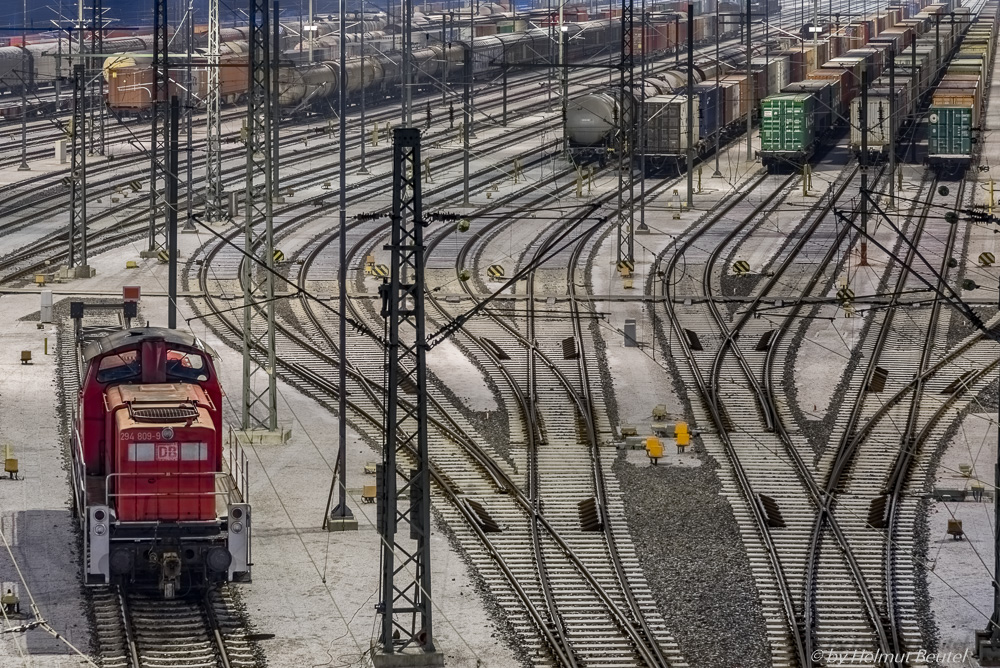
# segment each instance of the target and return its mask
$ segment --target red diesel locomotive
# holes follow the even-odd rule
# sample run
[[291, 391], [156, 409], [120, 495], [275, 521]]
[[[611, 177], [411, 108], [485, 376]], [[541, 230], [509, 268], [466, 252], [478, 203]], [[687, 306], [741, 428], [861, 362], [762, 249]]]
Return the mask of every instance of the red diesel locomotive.
[[78, 326], [78, 360], [81, 380], [73, 436], [73, 476], [76, 510], [84, 530], [87, 584], [130, 583], [156, 580], [165, 598], [215, 582], [250, 579], [250, 507], [245, 498], [245, 458], [232, 450], [223, 461], [222, 388], [213, 362], [214, 352], [198, 338], [181, 331], [151, 327], [86, 333]]

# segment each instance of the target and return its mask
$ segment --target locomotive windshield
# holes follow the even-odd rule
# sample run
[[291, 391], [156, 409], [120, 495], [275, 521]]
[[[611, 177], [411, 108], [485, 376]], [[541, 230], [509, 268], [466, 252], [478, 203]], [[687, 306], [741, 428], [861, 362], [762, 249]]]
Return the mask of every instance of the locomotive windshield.
[[[166, 375], [168, 380], [195, 382], [204, 382], [208, 380], [207, 362], [201, 354], [175, 349], [168, 349], [166, 360]], [[135, 350], [129, 350], [106, 356], [101, 360], [97, 374], [97, 382], [106, 383], [127, 381], [141, 378], [141, 364], [139, 352]]]
[[172, 349], [168, 349], [166, 368], [167, 378], [174, 380], [183, 380], [204, 382], [208, 380], [205, 360], [200, 354]]
[[128, 380], [141, 377], [141, 367], [137, 351], [131, 350], [104, 357], [101, 361], [97, 374], [97, 382], [104, 383]]

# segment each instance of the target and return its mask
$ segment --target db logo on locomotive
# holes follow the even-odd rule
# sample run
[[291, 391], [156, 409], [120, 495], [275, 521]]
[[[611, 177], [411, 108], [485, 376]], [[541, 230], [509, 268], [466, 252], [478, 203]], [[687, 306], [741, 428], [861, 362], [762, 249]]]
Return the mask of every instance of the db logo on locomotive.
[[156, 452], [155, 457], [156, 461], [178, 461], [178, 443], [158, 443], [156, 446]]

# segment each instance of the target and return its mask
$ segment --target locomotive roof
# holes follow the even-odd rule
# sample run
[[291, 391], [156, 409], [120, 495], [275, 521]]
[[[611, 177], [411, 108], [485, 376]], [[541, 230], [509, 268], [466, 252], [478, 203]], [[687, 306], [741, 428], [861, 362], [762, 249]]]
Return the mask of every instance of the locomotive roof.
[[120, 330], [99, 338], [88, 343], [84, 350], [84, 357], [87, 362], [98, 356], [106, 354], [118, 349], [134, 346], [144, 339], [153, 338], [162, 339], [169, 345], [179, 345], [193, 348], [203, 351], [212, 357], [217, 357], [215, 351], [199, 338], [179, 330], [160, 327], [150, 327], [132, 328]]

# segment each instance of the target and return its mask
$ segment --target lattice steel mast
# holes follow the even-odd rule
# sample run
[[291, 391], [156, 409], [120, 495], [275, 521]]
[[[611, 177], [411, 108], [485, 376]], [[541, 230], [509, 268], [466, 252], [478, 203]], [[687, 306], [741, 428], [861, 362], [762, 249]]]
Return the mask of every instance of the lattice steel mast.
[[[277, 428], [276, 368], [273, 269], [274, 265], [271, 130], [271, 102], [268, 0], [251, 0], [249, 16], [249, 84], [246, 129], [245, 251], [242, 279], [244, 288], [243, 369], [242, 427], [247, 431], [261, 429], [274, 432]], [[258, 302], [267, 314], [263, 323], [255, 314]]]
[[207, 85], [206, 106], [207, 110], [206, 145], [205, 214], [208, 222], [218, 222], [225, 219], [222, 199], [223, 193], [221, 162], [221, 99], [220, 76], [220, 39], [219, 0], [208, 0], [208, 22]]
[[[95, 104], [90, 107], [90, 139], [91, 153], [104, 154], [105, 150], [105, 117], [103, 104]], [[91, 37], [91, 54], [103, 54], [103, 11], [102, 0], [91, 0], [92, 6]], [[99, 72], [94, 72], [92, 82], [92, 88], [95, 99], [101, 99], [103, 95], [103, 78]], [[90, 61], [97, 67], [100, 67], [101, 59], [95, 58]], [[96, 145], [95, 149], [95, 129], [97, 133]]]
[[622, 0], [622, 11], [621, 20], [622, 28], [619, 102], [621, 127], [618, 144], [619, 189], [618, 194], [618, 248], [617, 261], [634, 261], [634, 229], [632, 215], [634, 192], [634, 185], [632, 161], [636, 105], [633, 93], [633, 69], [634, 65], [633, 38], [633, 0]]
[[79, 264], [81, 268], [87, 266], [87, 237], [86, 232], [87, 216], [86, 193], [86, 149], [85, 134], [87, 103], [85, 66], [82, 62], [73, 66], [73, 97], [71, 135], [71, 202], [68, 257], [67, 267], [74, 276], [77, 266], [77, 234], [79, 231]]
[[149, 233], [147, 255], [155, 255], [167, 246], [165, 220], [160, 221], [159, 216], [163, 200], [163, 193], [160, 189], [160, 180], [164, 173], [163, 161], [166, 155], [168, 127], [166, 117], [166, 96], [168, 72], [168, 0], [154, 0], [153, 61], [153, 87], [151, 93], [152, 130], [150, 142], [151, 165], [150, 170]]
[[[378, 474], [378, 528], [381, 537], [382, 575], [381, 600], [378, 607], [382, 620], [380, 643], [382, 652], [389, 655], [415, 645], [428, 654], [434, 651], [432, 627], [429, 506], [430, 500], [430, 474], [427, 427], [426, 354], [427, 346], [424, 315], [424, 257], [421, 179], [420, 134], [414, 128], [398, 128], [394, 130], [392, 227], [390, 246], [390, 280], [380, 287], [383, 317], [387, 319], [385, 444], [383, 450], [383, 463]], [[403, 385], [415, 385], [413, 398], [404, 399]]]

